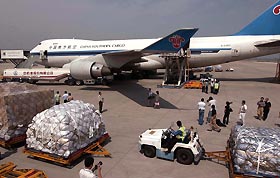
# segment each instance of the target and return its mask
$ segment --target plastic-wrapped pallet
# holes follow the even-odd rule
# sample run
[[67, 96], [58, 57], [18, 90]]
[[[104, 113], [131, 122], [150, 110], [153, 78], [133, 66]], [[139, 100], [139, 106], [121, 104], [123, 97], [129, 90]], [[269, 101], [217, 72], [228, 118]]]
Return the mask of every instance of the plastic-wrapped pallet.
[[6, 141], [10, 139], [19, 135], [25, 134], [28, 125], [32, 120], [32, 119], [37, 113], [49, 108], [54, 105], [53, 98], [54, 95], [53, 90], [40, 89], [38, 86], [28, 84], [20, 83], [2, 83], [0, 86], [0, 138]]
[[102, 136], [106, 133], [105, 126], [100, 113], [94, 107], [94, 105], [77, 100], [72, 101], [64, 104], [56, 105], [51, 108], [39, 113], [33, 118], [32, 123], [28, 126], [26, 143], [28, 149], [33, 149], [47, 153], [54, 154], [62, 157], [67, 158], [73, 153], [78, 150], [87, 146]]
[[280, 176], [280, 128], [259, 128], [243, 127], [237, 126], [233, 128], [230, 137], [230, 146], [232, 154], [234, 164], [234, 168], [237, 173], [253, 174], [257, 175], [268, 176]]

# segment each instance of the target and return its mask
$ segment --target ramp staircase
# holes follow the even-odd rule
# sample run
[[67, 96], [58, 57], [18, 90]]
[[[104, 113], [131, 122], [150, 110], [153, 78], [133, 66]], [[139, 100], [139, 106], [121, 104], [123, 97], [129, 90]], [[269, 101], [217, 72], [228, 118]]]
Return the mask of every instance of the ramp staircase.
[[181, 88], [186, 81], [188, 81], [189, 71], [189, 64], [188, 60], [190, 57], [190, 51], [188, 48], [186, 51], [183, 49], [181, 49], [178, 53], [174, 53], [162, 54], [160, 57], [164, 58], [166, 66], [163, 81], [161, 85], [159, 85], [159, 87], [168, 88]]

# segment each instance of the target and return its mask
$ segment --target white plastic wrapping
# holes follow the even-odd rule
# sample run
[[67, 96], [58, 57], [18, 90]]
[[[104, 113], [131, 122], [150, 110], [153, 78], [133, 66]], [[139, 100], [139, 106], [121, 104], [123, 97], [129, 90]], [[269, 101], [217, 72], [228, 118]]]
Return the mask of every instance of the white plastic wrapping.
[[95, 109], [94, 105], [77, 100], [72, 101], [64, 104], [56, 105], [51, 108], [44, 111], [38, 114], [33, 118], [32, 123], [28, 126], [26, 143], [28, 148], [33, 149], [60, 156], [67, 158], [74, 152], [89, 145], [90, 144], [95, 141], [106, 133], [105, 126], [100, 113]]
[[232, 131], [230, 138], [230, 145], [233, 158], [234, 166], [235, 171], [239, 173], [253, 174], [267, 176], [280, 176], [280, 128], [258, 128], [244, 127], [236, 126]]

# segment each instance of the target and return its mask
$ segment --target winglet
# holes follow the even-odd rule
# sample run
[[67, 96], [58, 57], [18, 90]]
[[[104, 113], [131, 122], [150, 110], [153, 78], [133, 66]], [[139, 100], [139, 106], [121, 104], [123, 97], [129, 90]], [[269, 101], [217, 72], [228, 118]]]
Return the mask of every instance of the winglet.
[[180, 29], [163, 38], [147, 47], [142, 50], [142, 52], [153, 53], [166, 53], [177, 52], [182, 48], [189, 42], [191, 37], [197, 32], [198, 28], [190, 28], [186, 29]]

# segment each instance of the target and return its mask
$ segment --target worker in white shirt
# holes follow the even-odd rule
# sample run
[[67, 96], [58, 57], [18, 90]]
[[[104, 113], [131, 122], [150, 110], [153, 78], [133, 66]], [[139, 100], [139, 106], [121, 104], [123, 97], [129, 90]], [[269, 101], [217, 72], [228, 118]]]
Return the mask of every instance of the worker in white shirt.
[[244, 103], [246, 103], [245, 100], [242, 100], [242, 104], [239, 111], [239, 118], [242, 122], [242, 125], [245, 125], [245, 118], [247, 110], [247, 105]]
[[203, 125], [204, 119], [204, 115], [206, 103], [204, 101], [204, 97], [203, 99], [202, 97], [200, 103], [199, 101], [197, 105], [198, 105], [199, 114], [199, 118], [198, 121], [199, 125]]
[[94, 172], [92, 171], [94, 160], [94, 158], [90, 156], [88, 158], [87, 156], [84, 162], [85, 168], [81, 169], [79, 173], [80, 178], [102, 178], [101, 171], [101, 165], [99, 164], [97, 165], [97, 169], [98, 175], [94, 174]]

